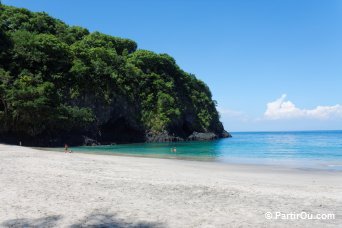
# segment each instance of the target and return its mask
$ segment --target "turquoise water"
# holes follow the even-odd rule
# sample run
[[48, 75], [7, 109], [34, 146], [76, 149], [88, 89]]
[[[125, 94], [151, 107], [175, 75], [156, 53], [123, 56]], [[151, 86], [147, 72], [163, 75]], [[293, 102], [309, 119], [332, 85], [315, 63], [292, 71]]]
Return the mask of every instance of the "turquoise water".
[[[223, 162], [243, 164], [253, 164], [280, 165], [291, 166], [299, 168], [308, 168], [336, 170], [342, 170], [342, 131], [308, 131], [304, 132], [247, 132], [233, 133], [233, 138], [223, 139], [205, 142], [156, 143], [132, 144], [106, 146], [84, 147], [75, 147], [70, 149], [76, 152], [126, 155], [185, 159], [198, 160], [206, 160], [218, 162]], [[172, 148], [176, 148], [176, 152], [171, 151]]]

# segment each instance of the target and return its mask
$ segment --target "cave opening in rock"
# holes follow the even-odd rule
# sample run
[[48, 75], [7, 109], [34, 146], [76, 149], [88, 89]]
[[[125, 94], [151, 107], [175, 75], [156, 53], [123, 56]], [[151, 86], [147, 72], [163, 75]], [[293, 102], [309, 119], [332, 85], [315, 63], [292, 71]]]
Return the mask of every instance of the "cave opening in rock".
[[122, 117], [121, 117], [114, 120], [113, 119], [104, 124], [100, 127], [100, 141], [107, 144], [114, 143], [123, 143], [140, 142], [144, 142], [145, 139], [144, 132], [139, 129], [136, 127], [132, 126], [126, 118]]

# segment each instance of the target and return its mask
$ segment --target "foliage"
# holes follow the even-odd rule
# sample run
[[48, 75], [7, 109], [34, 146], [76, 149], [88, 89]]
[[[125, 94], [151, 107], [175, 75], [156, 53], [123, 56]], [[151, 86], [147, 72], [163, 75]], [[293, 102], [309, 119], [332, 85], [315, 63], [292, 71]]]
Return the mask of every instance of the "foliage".
[[102, 128], [124, 119], [124, 127], [157, 134], [164, 131], [184, 137], [195, 131], [222, 133], [223, 128], [209, 89], [205, 84], [194, 76], [181, 70], [174, 59], [166, 54], [158, 54], [145, 50], [137, 50], [137, 44], [132, 40], [115, 37], [97, 32], [90, 33], [87, 29], [76, 26], [69, 26], [59, 20], [55, 19], [44, 13], [34, 13], [24, 9], [1, 5], [0, 18], [0, 132], [10, 132], [21, 136], [38, 137], [42, 135], [55, 135], [60, 133], [83, 132], [95, 129], [100, 133]]

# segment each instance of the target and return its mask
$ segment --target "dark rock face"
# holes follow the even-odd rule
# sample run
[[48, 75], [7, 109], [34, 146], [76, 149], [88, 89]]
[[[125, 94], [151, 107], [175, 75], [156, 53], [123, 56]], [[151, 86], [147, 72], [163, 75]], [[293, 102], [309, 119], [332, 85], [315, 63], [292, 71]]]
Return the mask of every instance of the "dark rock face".
[[86, 136], [83, 136], [83, 145], [86, 146], [92, 146], [101, 145], [99, 142]]
[[154, 134], [150, 132], [146, 133], [146, 142], [175, 142], [184, 141], [184, 139], [176, 136], [171, 135], [167, 134], [169, 133], [165, 131], [163, 132], [158, 134]]
[[230, 133], [224, 130], [223, 131], [220, 135], [220, 138], [231, 138], [232, 136]]
[[213, 140], [219, 138], [219, 136], [214, 133], [210, 132], [206, 133], [194, 132], [188, 137], [188, 140], [195, 141], [206, 141]]
[[0, 135], [0, 142], [8, 143], [17, 145], [21, 142], [23, 146], [30, 146], [53, 147], [60, 147], [67, 143], [70, 146], [88, 146], [107, 145], [119, 143], [145, 142], [149, 143], [164, 142], [171, 142], [194, 141], [208, 141], [217, 139], [222, 138], [228, 138], [232, 137], [231, 134], [225, 131], [220, 134], [216, 134], [212, 132], [193, 132], [190, 136], [186, 137], [180, 137], [173, 134], [172, 135], [166, 131], [157, 134], [150, 132], [148, 132], [137, 137], [133, 134], [130, 138], [126, 138], [122, 142], [122, 137], [125, 136], [130, 135], [130, 134], [123, 129], [121, 138], [117, 138], [115, 136], [112, 138], [107, 138], [103, 141], [104, 137], [92, 134], [87, 134], [77, 133], [66, 135], [61, 135], [52, 138], [43, 136], [36, 138], [19, 138], [15, 136], [10, 137], [2, 135]]

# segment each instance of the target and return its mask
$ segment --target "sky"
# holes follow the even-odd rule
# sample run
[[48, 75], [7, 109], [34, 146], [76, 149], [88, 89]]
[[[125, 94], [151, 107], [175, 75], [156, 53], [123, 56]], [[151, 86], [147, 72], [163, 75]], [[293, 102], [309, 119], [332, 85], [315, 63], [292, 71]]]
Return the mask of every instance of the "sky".
[[140, 49], [152, 50], [158, 53], [167, 53], [174, 57], [181, 68], [195, 75], [210, 87], [214, 98], [217, 102], [222, 121], [227, 131], [276, 131], [299, 130], [342, 130], [342, 1], [336, 0], [267, 0], [162, 0], [120, 0], [98, 0], [94, 1], [76, 0], [2, 0], [3, 4], [27, 8], [33, 11], [44, 11], [68, 24], [86, 27], [91, 31], [98, 31], [108, 34], [132, 39], [137, 42]]

